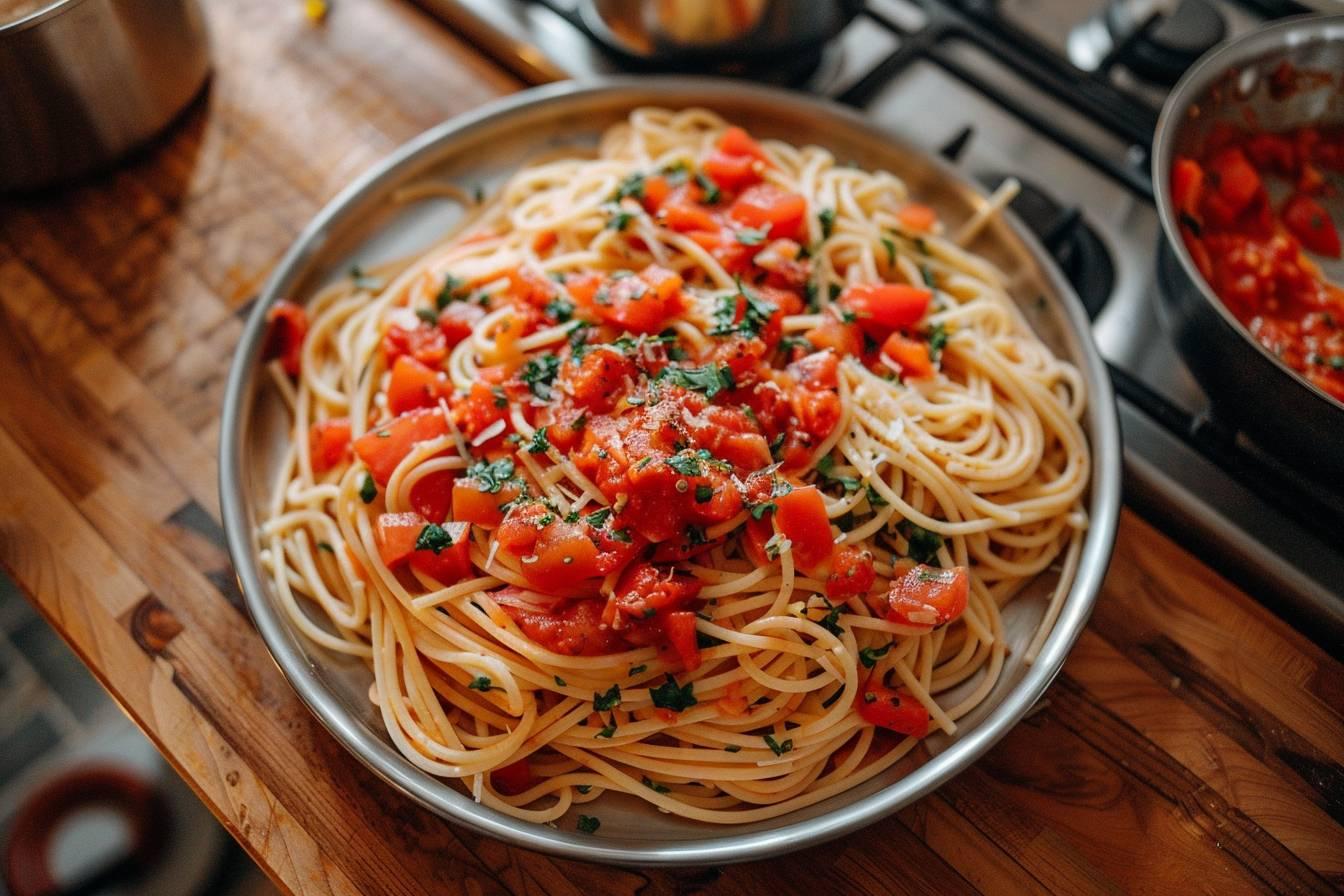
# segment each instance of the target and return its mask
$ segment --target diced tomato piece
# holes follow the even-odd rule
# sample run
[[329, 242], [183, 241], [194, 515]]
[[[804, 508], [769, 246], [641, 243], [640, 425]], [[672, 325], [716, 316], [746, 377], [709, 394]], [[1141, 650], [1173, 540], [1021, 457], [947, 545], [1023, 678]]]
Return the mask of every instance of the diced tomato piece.
[[838, 424], [842, 411], [840, 400], [836, 392], [828, 390], [799, 389], [794, 391], [790, 398], [790, 403], [798, 423], [795, 434], [805, 434], [809, 437], [807, 441], [809, 446], [814, 446], [825, 440]]
[[687, 611], [671, 612], [662, 625], [672, 647], [678, 656], [686, 672], [693, 672], [701, 665], [702, 659], [696, 636], [696, 616], [694, 612]]
[[748, 559], [756, 566], [761, 567], [768, 566], [771, 562], [766, 553], [765, 546], [774, 533], [768, 516], [760, 519], [752, 518], [747, 520], [744, 530], [743, 547]]
[[451, 349], [469, 337], [478, 323], [487, 314], [485, 309], [473, 303], [461, 302], [451, 302], [438, 316], [438, 327], [444, 335], [447, 348]]
[[570, 602], [554, 612], [538, 612], [504, 604], [503, 609], [514, 620], [525, 635], [544, 649], [566, 656], [595, 656], [614, 653], [626, 648], [625, 643], [618, 633], [602, 623], [602, 601], [595, 599], [584, 599]]
[[533, 553], [543, 528], [555, 519], [555, 514], [540, 502], [529, 502], [512, 506], [497, 530], [496, 538], [502, 548], [519, 557], [529, 556]]
[[421, 326], [410, 330], [397, 324], [390, 324], [381, 342], [387, 366], [393, 366], [398, 358], [404, 355], [411, 355], [419, 362], [432, 368], [437, 368], [447, 357], [448, 347], [444, 332], [437, 327]]
[[309, 327], [306, 310], [292, 302], [283, 299], [270, 308], [266, 316], [268, 327], [263, 346], [262, 354], [263, 360], [279, 359], [287, 374], [295, 378], [300, 375], [302, 346]]
[[452, 507], [456, 476], [452, 470], [436, 470], [420, 477], [411, 488], [409, 494], [409, 502], [412, 508], [431, 522], [441, 523], [446, 520]]
[[843, 322], [832, 314], [828, 313], [823, 315], [822, 323], [806, 332], [805, 337], [811, 345], [819, 349], [833, 349], [839, 357], [861, 356], [863, 349], [862, 333], [857, 325]]
[[447, 522], [440, 526], [450, 543], [437, 550], [422, 548], [415, 550], [409, 558], [411, 567], [444, 585], [451, 585], [472, 576], [473, 568], [470, 559], [470, 527], [467, 523]]
[[857, 284], [845, 288], [839, 299], [841, 305], [855, 314], [859, 325], [877, 340], [883, 338], [893, 330], [912, 326], [923, 318], [932, 299], [932, 293], [928, 289], [907, 284], [880, 284]]
[[1217, 190], [1220, 197], [1227, 202], [1234, 214], [1240, 213], [1257, 195], [1263, 188], [1261, 179], [1240, 148], [1230, 148], [1224, 150], [1211, 160], [1209, 170], [1216, 175]]
[[753, 471], [769, 465], [771, 461], [769, 446], [765, 438], [755, 428], [748, 417], [740, 409], [720, 406], [709, 406], [689, 424], [696, 442], [717, 457], [728, 462], [740, 470]]
[[541, 272], [528, 265], [522, 265], [507, 272], [509, 284], [505, 292], [516, 303], [539, 308], [544, 306], [554, 298], [557, 292], [556, 284]]
[[746, 698], [741, 692], [741, 682], [735, 681], [728, 685], [722, 698], [715, 701], [715, 705], [721, 714], [733, 718], [744, 716], [748, 712], [749, 704]]
[[811, 389], [838, 389], [838, 371], [839, 359], [834, 351], [817, 351], [791, 363], [788, 369], [804, 387]]
[[[802, 257], [802, 246], [794, 239], [774, 239], [761, 251], [754, 256], [753, 263], [758, 267], [768, 272], [766, 284], [770, 286], [790, 290], [796, 297], [799, 291], [804, 290], [811, 277], [811, 261]], [[796, 309], [784, 312], [788, 314], [798, 313], [804, 308], [800, 298]]]
[[1340, 236], [1328, 210], [1312, 198], [1299, 193], [1288, 200], [1282, 211], [1282, 218], [1286, 227], [1309, 251], [1332, 258], [1339, 258], [1341, 254]]
[[683, 186], [672, 192], [660, 210], [660, 215], [667, 228], [684, 233], [694, 231], [717, 232], [720, 225], [718, 219], [712, 211], [695, 201], [688, 187]]
[[620, 351], [604, 346], [597, 346], [587, 353], [575, 369], [573, 362], [566, 368], [565, 377], [575, 403], [595, 413], [609, 413], [626, 390], [627, 382], [633, 383], [638, 372], [633, 361]]
[[507, 484], [492, 494], [477, 478], [457, 478], [453, 483], [451, 502], [453, 520], [476, 524], [488, 529], [499, 526], [505, 515], [499, 507], [516, 499], [521, 492], [517, 484]]
[[556, 245], [558, 241], [558, 234], [553, 230], [545, 230], [536, 234], [532, 241], [532, 250], [539, 255], [543, 254]]
[[682, 279], [676, 273], [655, 265], [650, 265], [636, 277], [625, 277], [613, 280], [607, 288], [607, 304], [598, 303], [598, 313], [607, 321], [632, 333], [654, 334], [662, 330], [669, 318], [682, 311], [681, 291]]
[[497, 769], [490, 773], [491, 784], [496, 791], [502, 794], [512, 796], [520, 794], [529, 789], [536, 781], [531, 772], [529, 761], [526, 757], [515, 762]]
[[595, 307], [595, 295], [602, 285], [605, 278], [598, 272], [585, 272], [567, 275], [564, 281], [565, 289], [579, 306], [590, 311]]
[[[469, 528], [466, 524], [450, 523], [437, 527], [438, 538], [422, 539], [431, 523], [418, 513], [381, 513], [375, 524], [375, 538], [382, 561], [391, 569], [407, 561], [416, 569], [446, 585], [452, 584], [468, 576], [471, 571], [469, 556]], [[433, 546], [421, 546], [423, 541]]]
[[765, 231], [771, 239], [798, 239], [802, 237], [807, 209], [806, 199], [802, 196], [770, 183], [761, 183], [747, 188], [734, 202], [728, 212], [728, 216], [737, 223], [747, 228]]
[[860, 717], [868, 724], [902, 734], [921, 738], [927, 735], [930, 721], [928, 710], [908, 692], [887, 687], [873, 677], [861, 684], [855, 699], [854, 705]]
[[467, 439], [472, 439], [498, 421], [503, 420], [508, 421], [508, 399], [487, 382], [477, 379], [465, 395], [456, 395], [451, 401], [451, 408], [455, 422]]
[[559, 520], [545, 526], [541, 531], [534, 547], [535, 561], [530, 563], [525, 556], [522, 566], [525, 577], [544, 590], [559, 590], [568, 583], [600, 575], [599, 552], [582, 523], [571, 523]]
[[754, 156], [729, 154], [721, 150], [713, 150], [705, 158], [702, 164], [705, 174], [723, 189], [735, 192], [762, 180], [761, 169], [765, 164]]
[[1178, 156], [1173, 165], [1172, 172], [1172, 201], [1179, 211], [1191, 217], [1197, 217], [1203, 192], [1204, 172], [1201, 166], [1194, 160]]
[[641, 619], [667, 613], [685, 606], [699, 594], [702, 586], [698, 579], [688, 576], [675, 574], [671, 568], [660, 568], [648, 563], [639, 563], [628, 567], [617, 582], [610, 600], [610, 608], [632, 618]]
[[310, 428], [309, 437], [309, 450], [311, 467], [314, 473], [321, 473], [333, 468], [345, 461], [349, 455], [351, 435], [351, 425], [348, 418], [342, 417], [313, 422]]
[[888, 607], [886, 615], [890, 621], [908, 625], [935, 627], [951, 622], [960, 617], [966, 608], [969, 592], [969, 578], [966, 568], [959, 566], [945, 569], [922, 564], [918, 564], [891, 581], [887, 599]]
[[441, 437], [448, 433], [448, 427], [440, 408], [413, 410], [381, 425], [357, 439], [354, 444], [355, 453], [365, 463], [374, 479], [380, 485], [386, 485], [396, 467], [418, 443]]
[[416, 543], [427, 522], [420, 514], [411, 512], [380, 514], [375, 523], [375, 539], [382, 562], [389, 568], [394, 568], [406, 561], [415, 550]]
[[410, 355], [399, 356], [393, 367], [387, 391], [388, 408], [391, 413], [399, 415], [415, 408], [436, 406], [440, 393], [447, 389], [447, 379], [442, 373], [423, 364]]
[[934, 209], [926, 205], [918, 203], [909, 203], [901, 208], [897, 213], [897, 220], [905, 230], [917, 233], [927, 233], [933, 230], [937, 222], [937, 214]]
[[721, 135], [717, 143], [717, 149], [729, 155], [749, 156], [764, 162], [768, 162], [769, 158], [763, 147], [747, 132], [739, 126], [729, 126]]
[[788, 494], [773, 499], [777, 507], [775, 515], [780, 532], [792, 543], [792, 554], [795, 565], [807, 573], [816, 570], [831, 559], [834, 545], [824, 500], [815, 486], [794, 487]]
[[1255, 165], [1286, 175], [1291, 174], [1296, 166], [1294, 145], [1288, 138], [1276, 134], [1260, 133], [1252, 136], [1245, 146], [1245, 151]]
[[827, 596], [834, 601], [841, 601], [850, 597], [866, 595], [875, 581], [873, 558], [870, 552], [853, 545], [846, 545], [837, 550], [833, 559], [831, 571], [827, 579]]
[[640, 200], [646, 211], [651, 214], [656, 214], [672, 192], [672, 188], [667, 178], [661, 175], [653, 175], [644, 177], [642, 196]]
[[902, 377], [917, 378], [933, 376], [936, 371], [932, 362], [927, 344], [921, 341], [910, 338], [898, 332], [893, 332], [882, 345], [881, 352], [899, 366]]

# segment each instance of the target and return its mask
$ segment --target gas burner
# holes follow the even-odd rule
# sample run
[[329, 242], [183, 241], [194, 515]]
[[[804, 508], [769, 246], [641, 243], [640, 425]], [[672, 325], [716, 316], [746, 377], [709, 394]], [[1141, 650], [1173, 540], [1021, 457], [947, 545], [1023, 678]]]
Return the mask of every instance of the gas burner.
[[[1064, 207], [1039, 185], [1017, 176], [1021, 189], [1009, 206], [1038, 239], [1054, 259], [1079, 296], [1090, 318], [1095, 318], [1111, 295], [1115, 284], [1115, 268], [1106, 246], [1088, 224], [1077, 207]], [[989, 189], [997, 189], [1010, 175], [999, 172], [987, 172], [977, 178]]]
[[1077, 26], [1069, 35], [1067, 49], [1071, 62], [1085, 71], [1102, 71], [1119, 62], [1137, 77], [1159, 85], [1173, 85], [1196, 60], [1224, 39], [1227, 27], [1223, 14], [1210, 0], [1181, 0], [1168, 12], [1161, 11], [1163, 4], [1154, 0], [1112, 0], [1100, 13]]

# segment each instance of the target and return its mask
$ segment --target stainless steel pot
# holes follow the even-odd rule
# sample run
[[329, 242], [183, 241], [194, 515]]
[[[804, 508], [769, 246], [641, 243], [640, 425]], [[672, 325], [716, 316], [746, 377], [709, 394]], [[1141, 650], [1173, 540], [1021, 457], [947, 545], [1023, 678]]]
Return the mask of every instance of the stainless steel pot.
[[585, 25], [605, 44], [623, 54], [645, 62], [686, 66], [761, 61], [816, 49], [838, 33], [863, 8], [863, 0], [584, 0], [580, 7]]
[[57, 0], [13, 20], [0, 19], [0, 190], [27, 190], [74, 177], [119, 158], [163, 129], [201, 88], [210, 69], [204, 20], [197, 0]]
[[[1153, 182], [1163, 234], [1158, 250], [1159, 316], [1195, 378], [1207, 392], [1218, 417], [1241, 428], [1263, 448], [1326, 482], [1344, 482], [1344, 405], [1308, 382], [1260, 344], [1221, 302], [1199, 272], [1181, 238], [1171, 198], [1171, 166], [1176, 155], [1196, 156], [1209, 130], [1217, 121], [1255, 122], [1264, 130], [1280, 130], [1308, 124], [1344, 124], [1344, 15], [1292, 19], [1255, 31], [1206, 55], [1183, 78], [1169, 96], [1159, 119], [1154, 140]], [[1300, 70], [1329, 74], [1320, 86], [1278, 99], [1271, 95], [1269, 77], [1284, 61]], [[1322, 267], [1333, 282], [1344, 283], [1344, 266], [1337, 263]], [[1331, 202], [1334, 220], [1344, 222], [1344, 203]]]

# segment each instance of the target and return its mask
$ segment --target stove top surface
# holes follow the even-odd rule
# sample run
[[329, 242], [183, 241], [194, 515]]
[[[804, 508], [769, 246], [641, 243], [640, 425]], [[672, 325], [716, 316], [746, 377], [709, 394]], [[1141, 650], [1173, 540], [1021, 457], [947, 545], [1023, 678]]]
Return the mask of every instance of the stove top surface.
[[[1094, 319], [1094, 336], [1115, 377], [1125, 444], [1127, 501], [1328, 648], [1344, 645], [1344, 541], [1319, 534], [1344, 531], [1344, 494], [1288, 471], [1211, 418], [1209, 404], [1155, 319], [1156, 251], [1161, 235], [1148, 173], [1149, 141], [1169, 85], [1206, 47], [1254, 28], [1267, 18], [1303, 11], [1301, 5], [1270, 0], [921, 0], [867, 0], [866, 9], [814, 58], [757, 76], [863, 108], [874, 120], [932, 152], [940, 152], [990, 189], [1011, 175], [1024, 185], [1012, 207], [1054, 256]], [[532, 83], [631, 71], [585, 31], [576, 0], [417, 0], [483, 50]]]

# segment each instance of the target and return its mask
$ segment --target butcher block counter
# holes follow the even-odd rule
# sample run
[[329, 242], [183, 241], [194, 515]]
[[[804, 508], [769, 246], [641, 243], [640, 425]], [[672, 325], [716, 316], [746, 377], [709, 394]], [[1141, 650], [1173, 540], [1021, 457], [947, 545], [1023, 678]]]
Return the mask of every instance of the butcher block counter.
[[302, 705], [277, 670], [243, 608], [220, 530], [216, 451], [224, 378], [244, 320], [267, 274], [310, 216], [350, 180], [409, 136], [522, 86], [404, 0], [339, 0], [321, 24], [306, 18], [301, 2], [233, 0], [208, 4], [216, 70], [211, 85], [168, 136], [120, 169], [58, 194], [0, 202], [0, 562], [215, 814], [284, 891], [301, 894], [914, 893], [1156, 893], [1331, 892], [1344, 886], [1344, 667], [1130, 511], [1122, 516], [1114, 560], [1091, 622], [1040, 707], [978, 763], [935, 793], [856, 835], [765, 863], [674, 870], [617, 869], [555, 859], [504, 845], [441, 820], [392, 791], [344, 751]]

